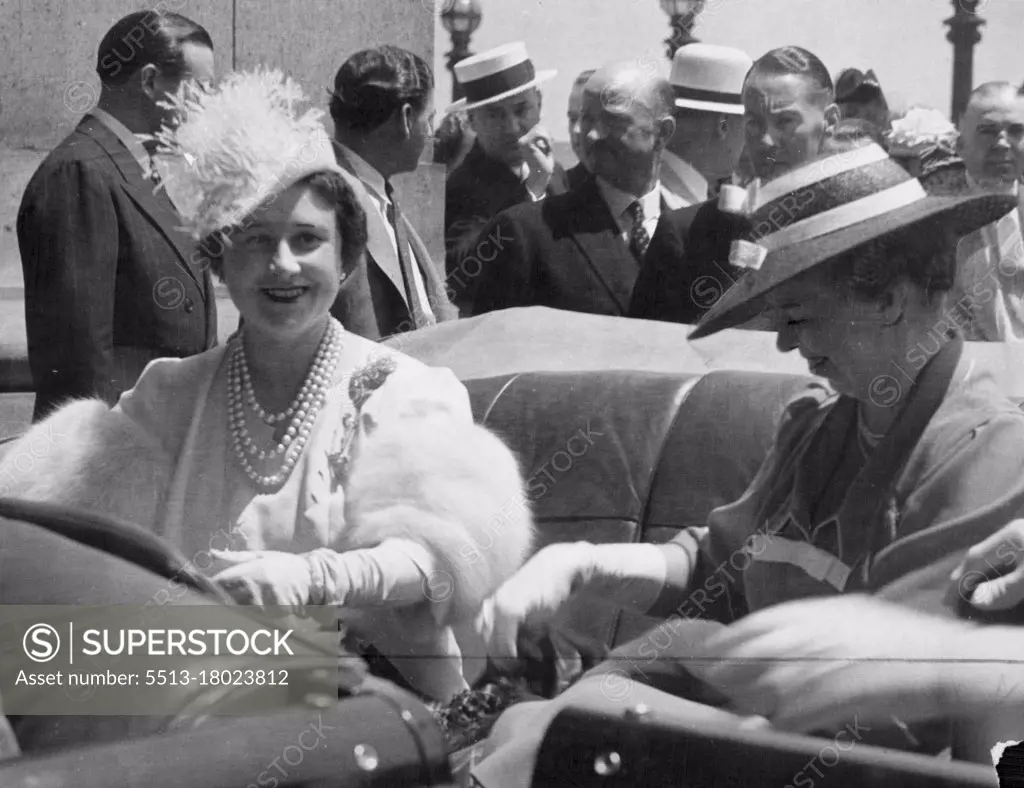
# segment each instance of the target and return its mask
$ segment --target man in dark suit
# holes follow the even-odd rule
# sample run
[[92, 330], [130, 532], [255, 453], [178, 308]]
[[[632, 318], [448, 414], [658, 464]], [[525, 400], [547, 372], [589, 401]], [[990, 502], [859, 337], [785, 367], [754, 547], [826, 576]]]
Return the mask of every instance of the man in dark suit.
[[540, 306], [614, 316], [625, 315], [639, 268], [664, 207], [659, 180], [660, 156], [675, 127], [671, 114], [672, 92], [668, 82], [632, 62], [607, 66], [594, 74], [585, 87], [579, 124], [583, 157], [594, 176], [576, 189], [537, 203], [520, 205], [501, 213], [481, 234], [477, 255], [463, 259], [462, 269], [473, 281], [472, 314], [520, 306]]
[[213, 79], [212, 40], [201, 26], [178, 14], [149, 11], [130, 14], [115, 24], [100, 43], [97, 68], [102, 85], [98, 104], [41, 164], [24, 193], [16, 224], [24, 277], [28, 352], [36, 395], [34, 420], [71, 397], [100, 396], [113, 404], [122, 391], [132, 387], [147, 362], [162, 356], [184, 357], [204, 351], [217, 343], [216, 303], [211, 277], [189, 236], [176, 229], [182, 220], [165, 191], [157, 188], [160, 170], [140, 136], [153, 133], [174, 119], [158, 103], [187, 79], [203, 84]]
[[447, 108], [446, 112], [466, 112], [470, 126], [476, 135], [475, 144], [459, 167], [451, 172], [446, 185], [445, 230], [448, 283], [454, 299], [461, 309], [468, 307], [469, 283], [459, 269], [462, 258], [475, 253], [478, 233], [498, 213], [517, 204], [534, 202], [566, 191], [568, 187], [564, 170], [554, 160], [550, 135], [539, 125], [542, 100], [538, 85], [557, 75], [555, 70], [536, 72], [523, 43], [515, 42], [460, 61], [455, 67], [455, 75], [466, 96]]
[[365, 261], [343, 286], [331, 311], [349, 331], [374, 340], [459, 317], [445, 292], [441, 268], [434, 263], [425, 245], [402, 211], [389, 179], [398, 174], [415, 170], [432, 130], [434, 81], [432, 71], [421, 57], [398, 47], [385, 46], [356, 53], [341, 66], [336, 76], [330, 110], [335, 126], [335, 149], [338, 162], [353, 178], [352, 187], [367, 216], [368, 243]]
[[[710, 200], [665, 214], [652, 240], [644, 270], [639, 276], [628, 313], [630, 317], [694, 324], [739, 277], [743, 269], [730, 263], [731, 242], [750, 233], [744, 215], [755, 202], [771, 192], [770, 181], [814, 159], [828, 130], [840, 121], [831, 78], [822, 61], [810, 52], [796, 47], [783, 47], [769, 52], [754, 63], [743, 83], [742, 98], [746, 132], [745, 149], [757, 179], [744, 199], [722, 211], [721, 200]], [[722, 199], [735, 195], [733, 190], [725, 188]]]

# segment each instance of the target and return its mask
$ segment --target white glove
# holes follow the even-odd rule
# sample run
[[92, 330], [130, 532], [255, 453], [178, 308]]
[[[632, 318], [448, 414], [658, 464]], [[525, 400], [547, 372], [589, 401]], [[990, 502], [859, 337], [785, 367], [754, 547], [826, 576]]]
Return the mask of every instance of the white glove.
[[[707, 640], [705, 655], [689, 669], [733, 699], [735, 711], [766, 716], [778, 727], [805, 732], [842, 726], [856, 719], [865, 725], [910, 722], [971, 712], [965, 700], [986, 697], [988, 684], [999, 684], [999, 671], [1021, 672], [1018, 666], [999, 666], [999, 654], [979, 638], [984, 630], [964, 622], [931, 616], [865, 596], [854, 595], [796, 601], [775, 606], [745, 617]], [[960, 660], [964, 656], [992, 659], [991, 663], [968, 664]]]
[[[596, 545], [585, 542], [551, 544], [539, 551], [485, 603], [476, 620], [477, 631], [486, 643], [489, 656], [497, 662], [518, 657], [517, 640], [520, 628], [543, 629], [554, 623], [559, 613], [574, 594], [585, 589], [615, 604], [646, 611], [665, 586], [667, 563], [661, 548], [651, 544], [624, 544]], [[557, 648], [569, 645], [582, 654], [593, 652], [597, 645], [566, 627], [559, 627], [556, 639], [569, 642], [555, 643]]]
[[213, 581], [222, 587], [237, 603], [263, 606], [280, 605], [299, 611], [309, 603], [312, 583], [312, 566], [305, 556], [277, 551], [226, 551], [217, 550], [211, 551], [214, 559], [229, 565], [213, 576]]
[[1011, 609], [1024, 601], [1024, 520], [1014, 520], [987, 539], [971, 548], [961, 564], [951, 576], [952, 585], [951, 594], [958, 595], [979, 610], [988, 611], [999, 611]]

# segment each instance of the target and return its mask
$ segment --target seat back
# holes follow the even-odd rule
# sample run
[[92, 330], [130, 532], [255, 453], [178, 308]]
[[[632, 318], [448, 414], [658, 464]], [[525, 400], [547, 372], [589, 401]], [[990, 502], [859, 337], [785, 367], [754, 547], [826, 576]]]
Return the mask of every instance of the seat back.
[[[672, 538], [681, 528], [703, 525], [712, 508], [739, 498], [763, 461], [785, 402], [809, 380], [800, 376], [755, 372], [670, 373], [608, 371], [523, 373], [467, 382], [476, 418], [505, 439], [519, 457], [540, 536], [538, 547], [555, 542], [584, 540], [596, 543], [662, 542]], [[574, 601], [569, 615], [575, 629], [612, 645], [641, 632], [649, 621], [632, 613], [623, 615], [600, 600], [584, 597]]]

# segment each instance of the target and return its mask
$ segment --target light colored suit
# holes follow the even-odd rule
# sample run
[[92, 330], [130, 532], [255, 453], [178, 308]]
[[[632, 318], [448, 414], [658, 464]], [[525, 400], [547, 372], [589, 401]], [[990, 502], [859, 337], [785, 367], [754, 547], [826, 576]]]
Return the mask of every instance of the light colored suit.
[[[357, 168], [340, 147], [336, 146], [337, 162], [351, 177], [350, 184], [360, 205], [366, 214], [368, 239], [365, 265], [351, 275], [342, 288], [332, 312], [350, 332], [375, 340], [417, 328], [408, 299], [400, 263], [393, 240], [393, 232], [386, 222], [363, 180], [359, 177]], [[426, 245], [403, 212], [402, 219], [412, 252], [422, 279], [423, 289], [435, 322], [443, 322], [458, 318], [458, 312], [449, 300], [439, 264], [435, 264]]]
[[1018, 208], [961, 240], [957, 248], [957, 283], [954, 290], [955, 306], [968, 321], [965, 331], [968, 340], [981, 341], [1024, 342], [1024, 239], [1021, 234], [1024, 223], [1024, 194], [1019, 193]]
[[708, 184], [705, 178], [688, 163], [668, 150], [663, 150], [659, 177], [661, 183], [664, 200], [671, 210], [676, 210], [705, 202], [708, 198]]

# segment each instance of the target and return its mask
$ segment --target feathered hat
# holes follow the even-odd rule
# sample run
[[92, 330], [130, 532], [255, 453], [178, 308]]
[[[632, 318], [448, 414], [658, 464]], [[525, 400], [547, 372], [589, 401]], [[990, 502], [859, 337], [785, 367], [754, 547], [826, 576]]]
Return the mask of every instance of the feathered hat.
[[331, 139], [320, 120], [324, 113], [316, 108], [299, 109], [308, 100], [300, 86], [280, 71], [262, 68], [229, 74], [214, 91], [207, 93], [186, 82], [164, 105], [175, 112], [180, 121], [174, 128], [164, 127], [154, 137], [163, 153], [170, 154], [171, 161], [165, 168], [164, 186], [184, 219], [185, 229], [198, 241], [213, 232], [239, 226], [248, 215], [297, 182], [317, 172], [331, 171], [343, 174], [336, 161]]

